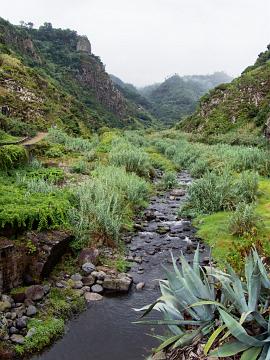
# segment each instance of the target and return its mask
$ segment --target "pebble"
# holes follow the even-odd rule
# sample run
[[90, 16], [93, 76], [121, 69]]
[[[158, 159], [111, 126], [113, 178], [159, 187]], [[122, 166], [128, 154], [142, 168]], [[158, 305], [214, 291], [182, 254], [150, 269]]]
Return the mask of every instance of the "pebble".
[[144, 288], [145, 284], [144, 282], [139, 282], [136, 286], [136, 290], [139, 291], [140, 291]]

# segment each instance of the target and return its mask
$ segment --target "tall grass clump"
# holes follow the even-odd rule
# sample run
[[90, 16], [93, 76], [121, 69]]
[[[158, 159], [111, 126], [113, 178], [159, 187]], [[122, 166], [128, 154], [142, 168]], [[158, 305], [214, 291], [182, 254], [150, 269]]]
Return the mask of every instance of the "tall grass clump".
[[161, 188], [165, 190], [169, 190], [176, 186], [178, 184], [175, 172], [165, 172], [163, 176], [162, 177], [160, 184], [159, 184]]
[[269, 157], [270, 153], [262, 149], [257, 148], [253, 147], [239, 147], [235, 152], [233, 157], [232, 168], [239, 172], [246, 170], [251, 170], [258, 171], [259, 174], [265, 176], [270, 176], [270, 159]]
[[132, 206], [137, 207], [145, 206], [147, 203], [147, 199], [151, 190], [151, 184], [144, 179], [139, 177], [135, 174], [126, 172], [125, 168], [121, 168], [114, 166], [98, 166], [93, 173], [93, 176], [103, 182], [107, 187], [118, 191]]
[[77, 200], [76, 209], [70, 212], [70, 218], [76, 232], [76, 240], [73, 246], [78, 249], [92, 241], [106, 242], [112, 245], [119, 244], [121, 231], [122, 229], [131, 227], [131, 221], [134, 210], [144, 206], [146, 206], [151, 187], [149, 183], [136, 175], [126, 172], [125, 168], [120, 168], [116, 166], [98, 166], [92, 174], [93, 178], [80, 186], [75, 192]]
[[98, 143], [98, 138], [99, 137], [95, 136], [90, 140], [81, 138], [82, 137], [74, 137], [70, 136], [61, 130], [59, 129], [55, 129], [51, 128], [48, 133], [47, 140], [52, 143], [64, 145], [66, 149], [67, 150], [77, 152], [86, 152], [92, 150]]
[[109, 154], [109, 163], [112, 165], [123, 167], [129, 172], [133, 172], [140, 176], [150, 176], [151, 168], [149, 158], [146, 152], [139, 148], [138, 148], [126, 141], [121, 141], [117, 143], [114, 143], [112, 148]]
[[242, 236], [246, 236], [250, 235], [253, 236], [257, 234], [258, 226], [261, 219], [260, 218], [256, 213], [253, 205], [242, 203], [241, 203], [237, 205], [236, 209], [231, 216], [229, 220], [229, 230], [231, 231], [232, 235]]
[[245, 173], [238, 177], [236, 177], [227, 171], [221, 174], [207, 172], [202, 178], [195, 181], [191, 184], [188, 190], [188, 201], [179, 212], [183, 215], [195, 216], [199, 214], [209, 214], [223, 210], [232, 210], [236, 208], [237, 204], [241, 202], [248, 203], [253, 202], [256, 198], [258, 190], [258, 184], [257, 175], [251, 172], [249, 173]]
[[19, 173], [17, 173], [16, 176], [16, 183], [26, 188], [28, 193], [41, 193], [45, 194], [54, 193], [60, 189], [55, 185], [54, 185], [52, 181], [46, 180], [42, 178], [30, 178], [26, 176]]

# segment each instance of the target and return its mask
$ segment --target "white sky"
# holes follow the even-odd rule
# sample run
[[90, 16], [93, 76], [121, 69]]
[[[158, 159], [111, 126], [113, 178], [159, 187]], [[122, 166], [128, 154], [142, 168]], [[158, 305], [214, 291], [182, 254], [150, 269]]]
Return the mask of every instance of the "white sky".
[[166, 77], [175, 73], [182, 75], [193, 74], [204, 74], [222, 70], [233, 76], [239, 75], [243, 69], [254, 62], [259, 52], [263, 51], [270, 42], [270, 0], [132, 0], [10, 0], [1, 2], [1, 16], [13, 23], [18, 24], [20, 20], [31, 21], [37, 26], [45, 22], [51, 22], [54, 27], [69, 28], [81, 34], [87, 35], [92, 45], [93, 52], [100, 57], [105, 64], [108, 72], [136, 85], [143, 85], [161, 81]]

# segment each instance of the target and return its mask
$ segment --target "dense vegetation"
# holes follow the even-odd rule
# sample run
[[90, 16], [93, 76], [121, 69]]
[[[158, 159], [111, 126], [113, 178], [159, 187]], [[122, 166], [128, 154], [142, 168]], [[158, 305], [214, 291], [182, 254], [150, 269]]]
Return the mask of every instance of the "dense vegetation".
[[13, 135], [18, 136], [31, 135], [38, 130], [45, 130], [49, 124], [57, 125], [71, 133], [80, 134], [88, 136], [91, 131], [105, 125], [113, 127], [142, 127], [152, 125], [156, 120], [147, 111], [133, 102], [131, 98], [125, 99], [113, 85], [100, 59], [91, 53], [89, 49], [81, 51], [77, 47], [80, 41], [88, 42], [87, 38], [79, 36], [76, 31], [56, 29], [48, 22], [36, 29], [27, 24], [15, 26], [0, 18], [0, 97], [1, 103], [0, 114], [0, 128]]
[[200, 99], [200, 103], [196, 112], [191, 116], [186, 119], [179, 125], [183, 130], [198, 133], [203, 141], [210, 138], [224, 142], [229, 138], [235, 143], [243, 141], [251, 135], [257, 135], [264, 132], [268, 135], [268, 124], [270, 112], [269, 103], [270, 94], [269, 89], [270, 70], [269, 55], [269, 49], [265, 52], [260, 54], [254, 66], [247, 68], [240, 77], [236, 79], [229, 84], [218, 86]]

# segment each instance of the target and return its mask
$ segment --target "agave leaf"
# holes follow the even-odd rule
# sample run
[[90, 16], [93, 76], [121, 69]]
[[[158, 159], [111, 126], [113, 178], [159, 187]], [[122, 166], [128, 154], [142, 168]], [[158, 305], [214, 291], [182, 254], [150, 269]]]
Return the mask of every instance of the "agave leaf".
[[264, 346], [262, 351], [258, 360], [267, 360], [265, 359], [269, 360], [269, 358], [267, 358], [268, 354], [269, 354], [269, 350], [270, 348], [268, 344]]
[[261, 289], [261, 276], [259, 268], [257, 261], [256, 262], [251, 275], [247, 283], [248, 287], [248, 306], [249, 310], [255, 311], [257, 308], [258, 301]]
[[223, 345], [216, 349], [215, 349], [209, 353], [209, 356], [218, 357], [226, 357], [235, 355], [250, 348], [250, 345], [244, 344], [243, 343], [238, 341], [233, 341], [235, 342], [227, 343], [223, 344]]
[[235, 338], [245, 344], [250, 346], [263, 346], [264, 342], [261, 341], [256, 339], [256, 338], [249, 335], [247, 333], [243, 326], [230, 315], [228, 313], [221, 309], [219, 309], [222, 318], [228, 329]]
[[220, 302], [209, 300], [202, 300], [200, 301], [192, 304], [188, 307], [195, 307], [207, 305], [214, 305], [218, 307], [220, 307], [226, 310], [226, 307], [222, 304]]
[[256, 250], [253, 250], [252, 254], [253, 254], [254, 261], [258, 260], [257, 261], [258, 265], [262, 278], [262, 282], [263, 286], [267, 289], [270, 289], [270, 280], [268, 274], [264, 265]]
[[180, 325], [189, 326], [199, 326], [207, 324], [205, 323], [207, 322], [203, 321], [185, 320], [142, 320], [133, 322], [134, 324], [157, 325], [177, 325], [182, 326]]
[[182, 347], [189, 345], [197, 335], [199, 335], [201, 331], [201, 329], [197, 329], [199, 330], [194, 330], [185, 334], [177, 341], [175, 343], [173, 347], [173, 348]]
[[161, 344], [159, 345], [157, 349], [155, 349], [155, 352], [158, 352], [169, 346], [181, 338], [184, 335], [176, 335], [178, 336], [174, 336], [167, 339]]
[[195, 273], [196, 273], [199, 278], [200, 276], [200, 270], [199, 253], [199, 247], [200, 245], [198, 244], [197, 248], [194, 255], [193, 262], [193, 269]]
[[214, 342], [219, 335], [226, 327], [225, 325], [221, 325], [223, 326], [218, 327], [212, 334], [209, 338], [207, 342], [204, 347], [204, 354], [207, 355]]
[[260, 354], [262, 350], [262, 347], [253, 347], [245, 351], [244, 352], [241, 357], [240, 360], [256, 360]]

